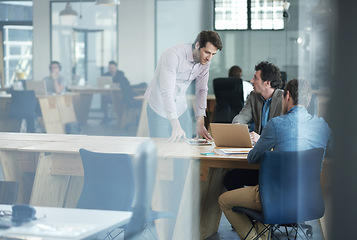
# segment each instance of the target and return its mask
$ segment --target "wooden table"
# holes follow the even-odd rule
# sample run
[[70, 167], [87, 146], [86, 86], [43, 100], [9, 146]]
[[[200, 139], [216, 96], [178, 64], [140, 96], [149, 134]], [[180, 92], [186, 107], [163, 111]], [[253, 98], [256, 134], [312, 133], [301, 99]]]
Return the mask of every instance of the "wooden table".
[[[31, 239], [36, 237], [36, 239], [66, 239], [70, 240], [89, 239], [94, 239], [98, 236], [105, 236], [106, 232], [129, 223], [132, 213], [124, 211], [109, 211], [97, 210], [77, 209], [63, 208], [41, 207], [35, 207], [37, 220], [22, 224], [21, 226], [8, 229], [0, 229], [0, 238], [8, 238]], [[0, 210], [11, 211], [11, 205], [0, 205]]]
[[[0, 158], [5, 179], [20, 181], [18, 203], [28, 203], [39, 206], [66, 207], [75, 207], [79, 198], [83, 183], [83, 168], [78, 149], [84, 148], [94, 151], [102, 152], [123, 153], [133, 155], [140, 144], [150, 138], [72, 135], [54, 134], [36, 134], [0, 133]], [[166, 183], [177, 179], [182, 179], [182, 193], [177, 208], [177, 219], [168, 223], [163, 220], [157, 221], [159, 239], [203, 239], [217, 232], [221, 213], [217, 201], [218, 197], [223, 191], [222, 179], [227, 168], [258, 168], [258, 165], [249, 165], [246, 160], [246, 155], [236, 156], [222, 156], [216, 155], [204, 156], [199, 153], [213, 151], [214, 146], [193, 146], [184, 142], [170, 143], [165, 139], [152, 139], [156, 143], [159, 158], [157, 182], [153, 202], [153, 210], [168, 210], [165, 204], [168, 194], [164, 191]], [[184, 165], [183, 175], [175, 175], [175, 165]], [[170, 224], [175, 226], [173, 230], [167, 230]], [[170, 189], [174, 194], [176, 189]]]

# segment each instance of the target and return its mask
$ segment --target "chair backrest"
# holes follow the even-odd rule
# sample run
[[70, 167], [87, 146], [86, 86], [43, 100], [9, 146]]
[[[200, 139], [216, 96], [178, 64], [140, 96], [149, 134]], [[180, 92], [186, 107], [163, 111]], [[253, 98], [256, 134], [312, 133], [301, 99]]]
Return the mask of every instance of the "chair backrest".
[[12, 91], [11, 94], [10, 117], [22, 118], [33, 117], [35, 116], [36, 100], [35, 92], [32, 90], [28, 90], [30, 91]]
[[324, 204], [321, 187], [320, 179], [322, 158], [323, 160], [324, 149], [319, 148], [304, 151], [294, 152], [271, 151], [264, 153], [260, 166], [259, 185], [260, 196], [263, 214], [266, 224], [284, 224], [301, 222], [321, 218], [324, 214]]
[[0, 181], [0, 204], [7, 204], [12, 205], [16, 203], [18, 192], [18, 187], [19, 183], [16, 181]]
[[217, 123], [231, 123], [233, 119], [240, 111], [244, 105], [243, 92], [243, 88], [242, 79], [238, 78], [217, 78], [213, 80], [213, 86], [214, 92], [216, 99], [215, 114], [215, 118], [213, 121]]
[[141, 144], [138, 148], [134, 158], [135, 179], [135, 183], [136, 194], [133, 215], [130, 222], [127, 227], [125, 235], [125, 239], [129, 239], [142, 232], [147, 222], [148, 222], [152, 219], [151, 212], [151, 204], [153, 192], [155, 184], [156, 177], [157, 159], [157, 154], [155, 144], [150, 140]]
[[134, 194], [134, 177], [132, 165], [132, 158], [126, 154], [117, 154], [92, 152], [85, 149], [80, 149], [79, 151], [82, 159], [84, 171], [84, 186], [79, 200], [77, 204], [77, 208], [111, 210], [131, 210]]

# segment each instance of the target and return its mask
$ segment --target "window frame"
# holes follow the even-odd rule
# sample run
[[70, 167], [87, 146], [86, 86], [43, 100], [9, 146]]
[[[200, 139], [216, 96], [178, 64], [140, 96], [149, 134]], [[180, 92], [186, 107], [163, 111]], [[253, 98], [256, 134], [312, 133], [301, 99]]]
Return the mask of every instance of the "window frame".
[[[252, 19], [251, 16], [252, 12], [251, 11], [251, 1], [253, 0], [246, 0], [247, 2], [247, 29], [217, 29], [215, 24], [216, 20], [216, 10], [215, 12], [216, 6], [216, 1], [218, 0], [214, 0], [213, 13], [213, 27], [215, 31], [254, 31], [284, 31], [285, 29], [285, 23], [282, 29], [252, 29], [251, 26]], [[284, 18], [283, 19], [284, 21]]]

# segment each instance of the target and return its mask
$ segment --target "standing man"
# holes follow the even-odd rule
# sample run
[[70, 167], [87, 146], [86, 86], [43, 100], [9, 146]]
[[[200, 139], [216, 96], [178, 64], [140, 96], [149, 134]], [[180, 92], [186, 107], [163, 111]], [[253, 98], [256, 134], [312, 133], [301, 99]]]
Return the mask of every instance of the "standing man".
[[60, 94], [65, 92], [66, 91], [67, 83], [66, 79], [60, 75], [61, 68], [61, 64], [57, 61], [52, 61], [50, 64], [49, 68], [50, 70], [50, 76], [43, 78], [45, 79], [42, 80], [46, 82], [47, 94]]
[[[317, 117], [309, 114], [306, 108], [309, 104], [311, 99], [311, 88], [309, 82], [305, 80], [297, 80], [295, 79], [288, 82], [284, 90], [282, 105], [282, 110], [285, 115], [274, 118], [269, 121], [263, 131], [260, 138], [254, 147], [249, 153], [247, 159], [249, 163], [259, 163], [264, 152], [269, 151], [273, 148], [276, 151], [302, 151], [317, 148], [322, 148], [326, 149], [332, 139], [331, 135], [331, 130], [323, 118]], [[250, 208], [254, 210], [261, 210], [261, 206], [259, 194], [259, 186], [257, 185], [237, 189], [223, 193], [219, 198], [219, 203], [222, 210], [242, 240], [245, 237], [252, 225], [248, 217], [242, 213], [236, 213], [232, 211], [232, 207], [235, 206]], [[255, 231], [252, 231], [247, 239], [252, 239], [257, 235]], [[263, 234], [265, 235], [258, 239], [264, 239], [268, 238], [267, 234]]]
[[197, 136], [201, 136], [207, 139], [212, 139], [204, 125], [204, 118], [205, 114], [208, 88], [207, 85], [209, 74], [210, 61], [217, 51], [222, 49], [222, 44], [219, 34], [213, 31], [201, 31], [198, 35], [193, 44], [180, 44], [165, 50], [162, 54], [156, 69], [154, 78], [149, 85], [144, 97], [148, 101], [147, 110], [150, 134], [151, 137], [167, 137], [171, 141], [179, 141], [181, 138], [192, 137], [192, 121], [189, 113], [187, 109], [186, 92], [192, 81], [196, 80], [195, 84], [196, 104], [196, 124]]
[[[279, 68], [273, 64], [263, 60], [262, 62], [255, 66], [255, 73], [253, 79], [250, 81], [253, 86], [253, 90], [250, 94], [246, 103], [238, 115], [234, 117], [232, 123], [237, 124], [243, 124], [254, 123], [254, 131], [250, 132], [250, 136], [253, 142], [253, 143], [257, 142], [263, 129], [267, 123], [269, 119], [282, 115], [282, 100], [283, 90], [279, 89], [282, 85], [281, 74]], [[253, 186], [258, 184], [259, 171], [250, 169], [233, 169], [227, 173], [224, 179], [224, 186], [229, 190], [231, 190], [242, 187], [245, 185]]]
[[[134, 95], [128, 79], [125, 77], [124, 72], [117, 69], [117, 64], [114, 60], [110, 60], [108, 64], [108, 72], [105, 73], [104, 76], [111, 76], [113, 80], [113, 85], [121, 88], [124, 98], [124, 102], [127, 104], [131, 102]], [[106, 124], [110, 122], [109, 118], [108, 117], [108, 104], [111, 103], [111, 97], [107, 95], [102, 95], [101, 100], [101, 106], [103, 113], [104, 116], [102, 122], [101, 120], [101, 124]]]

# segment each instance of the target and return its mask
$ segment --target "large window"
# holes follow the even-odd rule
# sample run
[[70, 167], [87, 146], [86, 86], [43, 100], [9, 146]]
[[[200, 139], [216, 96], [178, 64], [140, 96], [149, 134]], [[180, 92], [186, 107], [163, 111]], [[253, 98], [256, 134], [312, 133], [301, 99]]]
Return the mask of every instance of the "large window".
[[32, 1], [0, 1], [0, 78], [1, 88], [6, 88], [11, 87], [16, 80], [28, 80], [32, 79], [32, 5]]
[[249, 30], [247, 29], [256, 30], [277, 30], [284, 29], [284, 19], [283, 14], [284, 10], [283, 6], [284, 2], [283, 0], [215, 0], [215, 12], [214, 25], [216, 30]]

